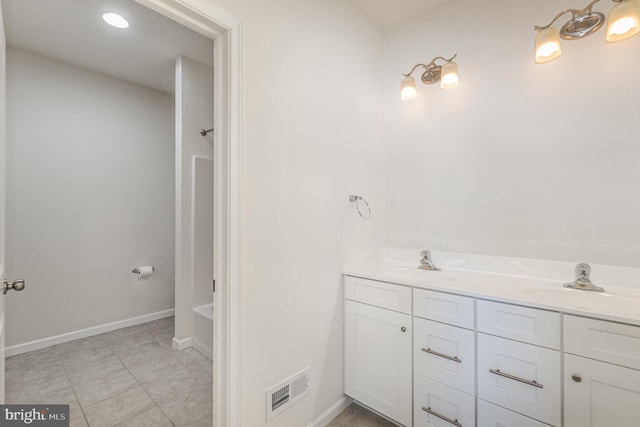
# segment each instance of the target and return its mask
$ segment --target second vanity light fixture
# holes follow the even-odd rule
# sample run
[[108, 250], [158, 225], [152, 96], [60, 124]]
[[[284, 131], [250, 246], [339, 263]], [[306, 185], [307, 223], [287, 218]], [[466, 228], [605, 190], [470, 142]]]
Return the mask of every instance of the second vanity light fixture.
[[[581, 39], [595, 32], [603, 26], [606, 17], [601, 13], [592, 11], [593, 5], [601, 0], [593, 0], [583, 9], [567, 9], [557, 14], [547, 26], [537, 26], [533, 28], [539, 32], [535, 39], [535, 48], [534, 59], [536, 63], [545, 63], [553, 60], [560, 56], [562, 52], [560, 38], [567, 40]], [[640, 13], [637, 0], [612, 0], [616, 5], [611, 9], [607, 20], [606, 41], [611, 42], [621, 41], [632, 37], [640, 31]], [[552, 26], [559, 18], [567, 13], [571, 13], [571, 19], [564, 24], [560, 30]]]
[[[429, 85], [440, 82], [441, 89], [449, 89], [457, 87], [459, 83], [458, 70], [457, 63], [453, 62], [457, 55], [456, 53], [454, 56], [448, 59], [441, 57], [437, 57], [427, 64], [416, 64], [409, 73], [402, 75], [405, 77], [401, 82], [401, 100], [410, 100], [415, 99], [417, 93], [415, 79], [412, 75], [418, 67], [423, 67], [424, 71], [420, 79], [424, 84]], [[437, 65], [435, 62], [439, 60], [445, 61], [443, 65]]]

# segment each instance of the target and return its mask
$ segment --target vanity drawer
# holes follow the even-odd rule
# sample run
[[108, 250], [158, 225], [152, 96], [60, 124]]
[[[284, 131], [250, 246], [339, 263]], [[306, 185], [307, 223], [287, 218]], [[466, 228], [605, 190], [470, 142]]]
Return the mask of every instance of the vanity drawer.
[[567, 315], [564, 315], [564, 330], [565, 352], [571, 353], [636, 369], [640, 369], [640, 327]]
[[560, 349], [560, 313], [488, 301], [478, 300], [477, 307], [478, 331], [511, 339], [555, 349]]
[[478, 422], [477, 427], [547, 427], [549, 426], [532, 419], [506, 409], [484, 401], [478, 398]]
[[421, 375], [473, 395], [475, 391], [475, 335], [473, 331], [418, 318], [414, 318], [414, 372]]
[[414, 316], [420, 317], [470, 329], [474, 329], [474, 298], [420, 289], [415, 289], [413, 306], [414, 310]]
[[423, 377], [419, 375], [414, 375], [414, 426], [427, 427], [475, 427], [475, 397]]
[[408, 314], [411, 314], [411, 288], [409, 287], [350, 276], [345, 276], [345, 298], [351, 300]]
[[561, 365], [560, 352], [553, 350], [483, 334], [478, 334], [478, 397], [488, 401], [549, 424], [557, 426], [561, 425]]

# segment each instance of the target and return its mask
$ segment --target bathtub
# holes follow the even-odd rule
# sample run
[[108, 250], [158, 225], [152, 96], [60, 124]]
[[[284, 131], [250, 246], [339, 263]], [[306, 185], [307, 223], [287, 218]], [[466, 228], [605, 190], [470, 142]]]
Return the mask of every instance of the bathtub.
[[193, 308], [194, 323], [193, 324], [193, 347], [197, 350], [205, 355], [211, 360], [213, 356], [213, 304], [208, 304]]

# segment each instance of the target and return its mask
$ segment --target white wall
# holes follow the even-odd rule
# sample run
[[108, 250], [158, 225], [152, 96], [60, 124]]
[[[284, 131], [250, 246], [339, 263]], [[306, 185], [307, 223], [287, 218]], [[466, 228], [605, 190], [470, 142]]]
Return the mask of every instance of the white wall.
[[[449, 2], [428, 14], [385, 33], [384, 88], [385, 116], [385, 141], [387, 145], [388, 245], [485, 254], [634, 266], [640, 266], [640, 200], [636, 195], [640, 176], [637, 160], [640, 153], [637, 135], [640, 58], [640, 36], [613, 45], [604, 42], [604, 29], [586, 39], [563, 43], [564, 55], [549, 64], [537, 65], [533, 62], [534, 25], [546, 25], [561, 9], [572, 6], [551, 0], [528, 2], [497, 0], [485, 1], [461, 0]], [[419, 84], [418, 99], [412, 102], [399, 101], [400, 73], [407, 73], [414, 64], [457, 53], [461, 86], [449, 92]], [[614, 3], [602, 1], [593, 8], [606, 14]]]
[[[376, 230], [384, 221], [384, 200], [381, 86], [382, 35], [351, 2], [340, 0], [312, 1], [288, 0], [215, 0], [243, 22], [244, 113], [243, 146], [243, 302], [242, 425], [256, 427], [267, 425], [265, 418], [266, 389], [307, 366], [311, 366], [312, 386], [310, 395], [269, 422], [269, 426], [305, 426], [343, 396], [343, 290], [340, 273], [342, 264], [375, 243]], [[374, 218], [368, 222], [358, 218], [347, 197], [353, 193], [364, 195], [373, 206]]]
[[[8, 121], [7, 272], [9, 276], [27, 279], [26, 290], [12, 295], [7, 308], [7, 346], [54, 335], [172, 308], [174, 303], [174, 127], [173, 96], [11, 48], [8, 55]], [[131, 271], [134, 266], [153, 264], [157, 270], [149, 281], [138, 281]]]
[[[183, 56], [176, 59], [176, 195], [178, 202], [176, 206], [176, 275], [175, 284], [176, 304], [175, 337], [179, 340], [189, 339], [193, 333], [194, 279], [194, 255], [195, 235], [204, 232], [192, 229], [194, 216], [193, 186], [194, 170], [194, 156], [212, 158], [215, 132], [208, 133], [204, 138], [200, 133], [200, 129], [209, 129], [213, 127], [213, 69]], [[213, 195], [213, 181], [208, 187]], [[203, 231], [212, 238], [210, 229]]]

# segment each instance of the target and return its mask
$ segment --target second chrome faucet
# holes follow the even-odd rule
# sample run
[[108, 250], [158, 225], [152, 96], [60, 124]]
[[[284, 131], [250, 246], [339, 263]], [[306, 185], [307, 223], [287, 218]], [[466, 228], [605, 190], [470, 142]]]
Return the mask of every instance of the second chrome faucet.
[[576, 267], [575, 271], [576, 273], [576, 278], [573, 282], [564, 284], [564, 287], [575, 289], [590, 291], [600, 292], [604, 292], [605, 289], [592, 283], [590, 279], [591, 265], [584, 263], [579, 263]]
[[421, 265], [417, 267], [424, 270], [436, 271], [440, 271], [441, 269], [435, 265], [432, 259], [431, 254], [429, 250], [424, 250], [420, 253], [421, 257], [421, 261], [420, 259]]

